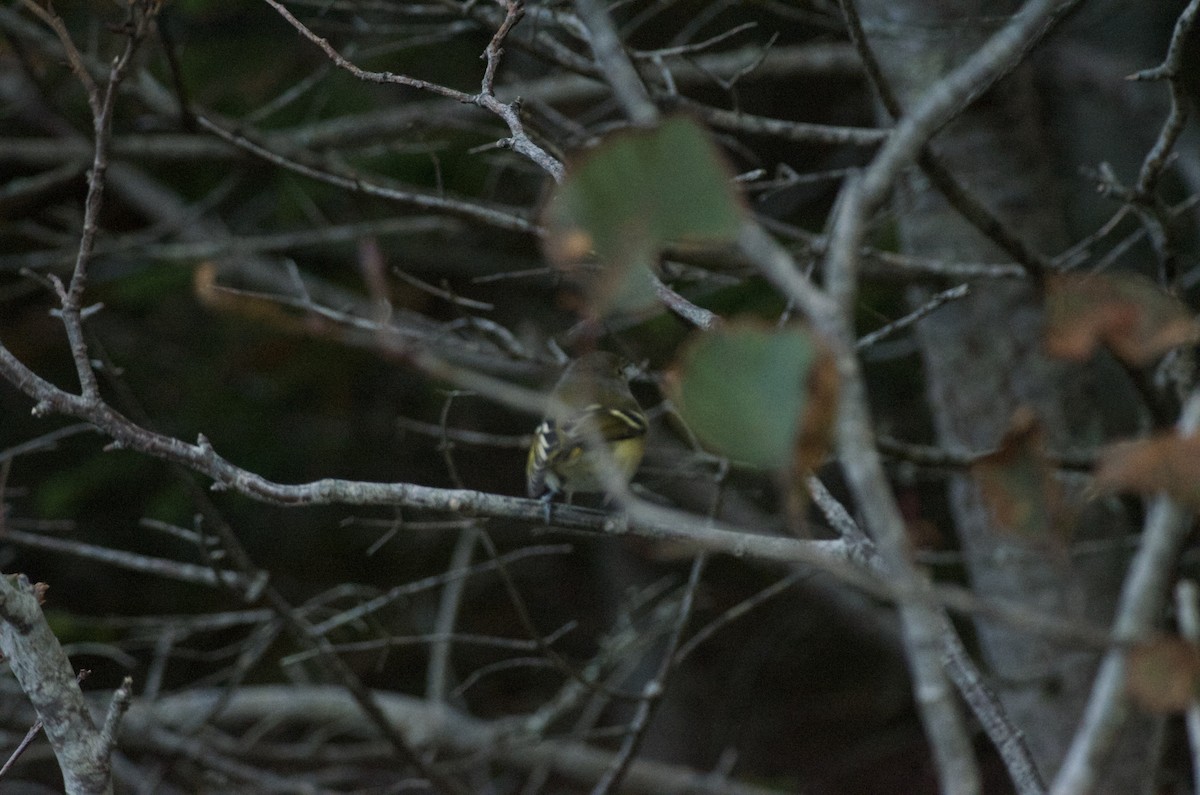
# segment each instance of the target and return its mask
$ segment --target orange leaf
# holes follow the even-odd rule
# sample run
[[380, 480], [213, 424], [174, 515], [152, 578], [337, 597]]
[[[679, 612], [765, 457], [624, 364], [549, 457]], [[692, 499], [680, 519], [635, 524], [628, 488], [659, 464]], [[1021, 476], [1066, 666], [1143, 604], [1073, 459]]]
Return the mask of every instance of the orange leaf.
[[1088, 358], [1099, 344], [1106, 344], [1116, 356], [1133, 365], [1144, 365], [1172, 348], [1197, 340], [1197, 326], [1188, 308], [1148, 280], [1133, 273], [1084, 275], [1066, 274], [1051, 276], [1047, 281], [1046, 324], [1045, 341], [1047, 353], [1058, 358], [1081, 360]]
[[796, 437], [793, 462], [794, 472], [804, 474], [811, 472], [820, 465], [832, 446], [838, 405], [839, 377], [836, 364], [831, 354], [822, 347], [808, 376], [807, 399]]
[[1121, 442], [1108, 446], [1100, 453], [1095, 474], [1094, 487], [1100, 493], [1131, 491], [1146, 494], [1163, 492], [1193, 507], [1200, 507], [1200, 436], [1180, 437], [1177, 433], [1171, 432], [1150, 438]]

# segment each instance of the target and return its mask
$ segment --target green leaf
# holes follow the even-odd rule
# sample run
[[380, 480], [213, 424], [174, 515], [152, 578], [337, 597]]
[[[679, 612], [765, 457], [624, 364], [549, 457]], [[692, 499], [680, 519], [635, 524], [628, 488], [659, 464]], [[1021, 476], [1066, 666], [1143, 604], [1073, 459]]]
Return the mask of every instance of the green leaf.
[[712, 246], [733, 241], [742, 219], [742, 207], [723, 156], [698, 124], [684, 117], [670, 117], [655, 129], [628, 129], [614, 134], [570, 166], [565, 179], [550, 199], [545, 216], [547, 257], [564, 268], [577, 264], [594, 251], [602, 269], [592, 281], [592, 298], [596, 309], [602, 313], [615, 309], [632, 310], [653, 302], [654, 296], [644, 288], [664, 247]]
[[704, 444], [721, 454], [759, 468], [779, 470], [791, 465], [805, 467], [814, 465], [824, 453], [836, 408], [835, 370], [825, 348], [804, 328], [796, 326], [779, 330], [762, 324], [742, 322], [698, 335], [686, 348], [666, 387], [685, 422]]

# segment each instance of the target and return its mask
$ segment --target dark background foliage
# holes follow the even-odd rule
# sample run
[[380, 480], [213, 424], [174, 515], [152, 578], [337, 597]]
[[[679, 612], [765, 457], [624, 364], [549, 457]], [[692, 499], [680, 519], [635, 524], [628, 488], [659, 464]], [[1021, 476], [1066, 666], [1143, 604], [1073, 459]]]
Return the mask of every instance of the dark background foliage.
[[[525, 443], [538, 418], [461, 389], [328, 319], [284, 303], [301, 273], [322, 306], [372, 320], [382, 297], [425, 349], [481, 372], [540, 389], [556, 374], [554, 344], [575, 353], [596, 343], [578, 324], [588, 300], [573, 280], [546, 265], [537, 236], [480, 220], [481, 207], [536, 221], [552, 181], [533, 162], [494, 143], [510, 133], [494, 114], [409, 87], [369, 84], [338, 68], [267, 4], [176, 1], [164, 7], [115, 104], [110, 172], [85, 302], [104, 306], [85, 325], [106, 402], [146, 427], [191, 443], [202, 433], [225, 459], [277, 483], [343, 478], [523, 495]], [[822, 573], [718, 556], [695, 591], [695, 630], [791, 573], [791, 586], [698, 646], [676, 672], [641, 754], [791, 792], [933, 792], [934, 779], [891, 609]], [[280, 595], [315, 621], [396, 586], [446, 572], [463, 526], [456, 516], [404, 507], [276, 506], [208, 487], [209, 479], [137, 452], [105, 449], [105, 437], [86, 430], [5, 464], [4, 528], [201, 566], [220, 549], [161, 529], [204, 530], [224, 521]], [[29, 368], [68, 391], [78, 384], [48, 275], [69, 276], [78, 242], [92, 143], [87, 102], [51, 31], [15, 4], [0, 12], [0, 341]], [[988, 95], [1013, 127], [1037, 126], [1041, 151], [1018, 153], [1048, 167], [1055, 179], [1045, 205], [1063, 216], [1069, 244], [1094, 233], [1122, 204], [1094, 190], [1101, 161], [1131, 182], [1165, 117], [1165, 89], [1119, 80], [1162, 59], [1182, 2], [1085, 2], [1010, 80]], [[151, 676], [160, 693], [264, 683], [330, 681], [285, 631], [256, 649], [265, 622], [196, 633], [164, 646], [171, 621], [138, 622], [154, 616], [200, 616], [260, 607], [236, 592], [0, 538], [2, 568], [51, 585], [44, 612], [77, 667], [91, 670], [84, 689], [104, 692], [132, 675], [137, 693]], [[834, 3], [677, 1], [618, 4], [610, 10], [625, 42], [649, 74], [667, 62], [687, 102], [779, 119], [868, 128], [884, 123]], [[618, 686], [634, 690], [650, 676], [693, 554], [668, 542], [555, 530], [514, 518], [482, 522], [501, 552], [552, 543], [568, 547], [466, 579], [456, 632], [528, 639], [504, 579], [510, 576], [540, 633], [572, 626], [554, 648], [580, 670], [627, 626], [645, 637]], [[485, 50], [503, 13], [494, 3], [290, 2], [290, 12], [361, 68], [403, 74], [466, 92], [479, 91]], [[593, 60], [563, 3], [532, 6], [508, 39], [495, 87], [507, 101], [519, 95], [530, 134], [554, 157], [568, 160], [625, 121], [603, 83], [571, 72]], [[749, 211], [779, 232], [805, 268], [819, 268], [818, 250], [804, 242], [825, 231], [846, 170], [870, 162], [874, 147], [819, 143], [713, 125], [713, 136], [739, 175]], [[694, 453], [661, 411], [655, 376], [670, 365], [692, 326], [667, 311], [611, 319], [599, 342], [643, 366], [635, 391], [656, 419], [638, 488], [704, 516], [715, 487], [711, 458]], [[454, 648], [450, 704], [487, 720], [534, 711], [570, 682], [542, 653], [463, 642]], [[939, 403], [929, 396], [919, 345], [904, 333], [862, 354], [879, 432], [915, 443], [933, 443]], [[887, 469], [910, 532], [938, 579], [969, 584], [946, 496], [947, 471], [893, 458]], [[745, 264], [694, 261], [666, 263], [663, 278], [692, 302], [725, 317], [747, 314], [774, 321], [794, 308]], [[157, 755], [134, 743], [116, 777], [123, 792], [155, 779], [168, 791], [252, 789], [255, 782], [188, 754]], [[922, 289], [960, 282], [932, 269], [914, 277], [876, 266], [862, 283], [855, 310], [860, 334], [906, 315]], [[871, 37], [924, 37], [932, 60], [1005, 24], [1010, 7], [914, 21], [874, 17]], [[340, 655], [368, 687], [422, 696], [432, 641]], [[433, 633], [444, 587], [429, 588], [329, 634], [333, 643]], [[443, 209], [373, 196], [303, 176], [214, 137], [192, 113], [296, 163], [450, 200]], [[769, 476], [733, 470], [721, 516], [767, 534], [785, 532], [776, 485]], [[93, 2], [56, 7], [81, 50], [104, 64], [120, 41], [121, 8]], [[328, 791], [384, 791], [404, 767], [375, 757], [341, 780], [324, 765], [253, 760], [295, 785], [329, 776]], [[1155, 254], [1131, 212], [1091, 254], [1107, 267], [1155, 275]], [[0, 386], [0, 451], [75, 421], [30, 415], [31, 399], [9, 384]], [[1192, 129], [1160, 191], [1165, 206], [1198, 194], [1200, 165]], [[1095, 400], [1113, 399], [1128, 429], [1144, 418], [1120, 369], [1104, 361]], [[479, 792], [520, 792], [528, 771], [461, 763]], [[1177, 227], [1181, 296], [1192, 297], [1196, 283], [1194, 207]], [[944, 252], [905, 251], [903, 219], [886, 211], [870, 230], [875, 249], [954, 259]], [[984, 736], [975, 739], [988, 792], [1010, 792], [1009, 777]], [[1187, 766], [1171, 756], [1178, 730], [1162, 746], [1164, 791], [1180, 791]], [[14, 774], [58, 786], [50, 759], [30, 753]], [[278, 742], [322, 737], [320, 725], [263, 730]], [[1002, 95], [1015, 83], [1033, 86], [1032, 103], [1018, 114]], [[599, 711], [601, 725], [620, 725], [631, 709], [618, 701]], [[820, 473], [838, 497], [848, 498], [832, 461]], [[582, 792], [580, 783], [552, 779], [541, 792]], [[4, 729], [16, 739], [28, 724], [17, 710]], [[679, 56], [663, 49], [725, 37]], [[1005, 254], [986, 248], [976, 261], [1007, 263]], [[748, 67], [735, 81], [722, 55]], [[814, 510], [811, 532], [831, 538]], [[1010, 196], [986, 197], [1003, 214]], [[574, 712], [551, 733], [567, 735]], [[958, 625], [973, 647], [973, 625]]]

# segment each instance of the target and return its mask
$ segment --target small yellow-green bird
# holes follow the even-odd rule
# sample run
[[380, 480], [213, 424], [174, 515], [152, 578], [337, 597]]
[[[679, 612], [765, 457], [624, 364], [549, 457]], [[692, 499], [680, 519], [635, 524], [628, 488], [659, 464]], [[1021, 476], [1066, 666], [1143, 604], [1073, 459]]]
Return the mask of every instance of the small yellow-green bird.
[[550, 503], [556, 494], [565, 492], [569, 501], [574, 492], [602, 492], [615, 476], [627, 483], [638, 468], [644, 453], [648, 420], [631, 392], [619, 357], [607, 352], [591, 352], [570, 363], [551, 393], [552, 410], [536, 429], [526, 464], [527, 490], [529, 497], [544, 499], [547, 523], [550, 515]]

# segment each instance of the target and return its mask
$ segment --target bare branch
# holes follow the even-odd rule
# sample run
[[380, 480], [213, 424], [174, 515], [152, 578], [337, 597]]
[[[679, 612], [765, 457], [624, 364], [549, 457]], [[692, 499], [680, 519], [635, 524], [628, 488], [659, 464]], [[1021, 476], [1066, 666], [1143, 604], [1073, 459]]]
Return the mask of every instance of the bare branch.
[[74, 670], [46, 621], [40, 603], [45, 586], [32, 584], [22, 575], [0, 577], [0, 649], [17, 681], [33, 704], [58, 759], [67, 792], [82, 795], [111, 792], [109, 749], [102, 739], [78, 684]]
[[589, 43], [598, 67], [611, 87], [615, 97], [629, 119], [634, 125], [645, 126], [654, 123], [659, 115], [638, 72], [626, 52], [616, 29], [601, 0], [575, 0], [575, 8], [589, 35]]

